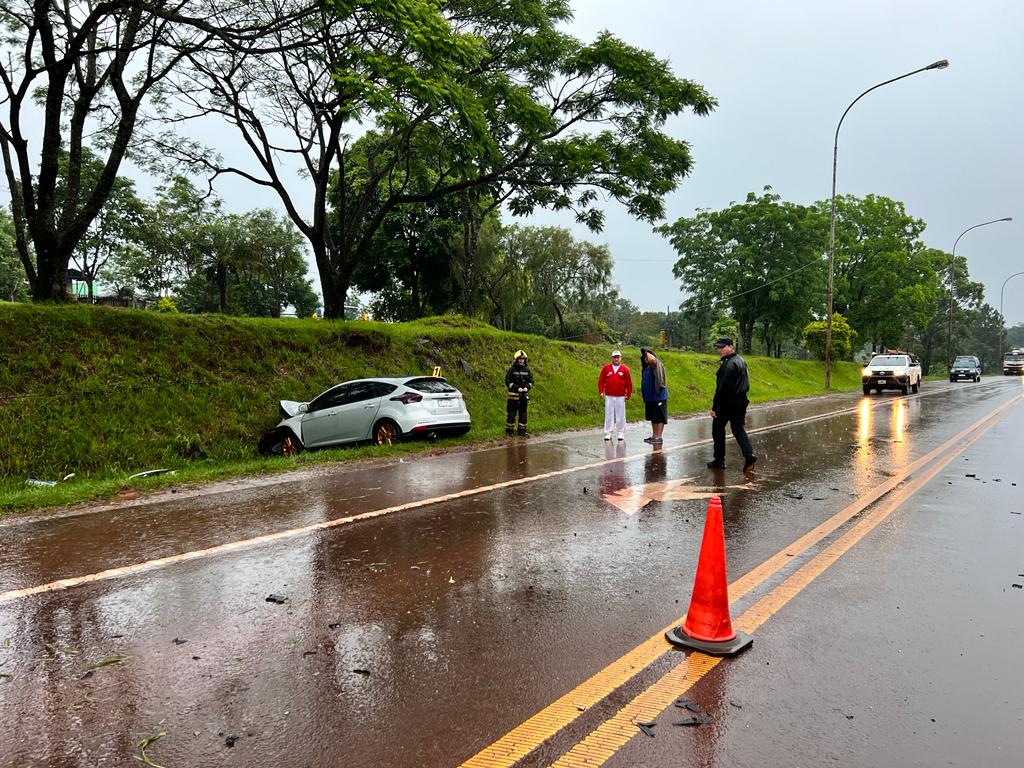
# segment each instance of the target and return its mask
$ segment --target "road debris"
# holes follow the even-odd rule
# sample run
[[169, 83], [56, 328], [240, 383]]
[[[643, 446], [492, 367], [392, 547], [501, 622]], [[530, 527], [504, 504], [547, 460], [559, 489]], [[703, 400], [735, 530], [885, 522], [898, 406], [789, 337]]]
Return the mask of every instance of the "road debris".
[[678, 720], [672, 721], [672, 725], [677, 726], [691, 726], [708, 724], [712, 722], [711, 718], [705, 715], [693, 715]]
[[371, 675], [371, 673], [369, 670], [360, 668], [355, 668], [350, 671], [356, 674], [367, 677]]
[[92, 676], [97, 669], [113, 665], [122, 665], [127, 659], [127, 657], [121, 656], [111, 656], [92, 663], [88, 665], [80, 676], [80, 679], [86, 679]]
[[225, 745], [229, 748], [233, 748], [239, 739], [240, 737], [230, 735], [225, 738]]
[[265, 601], [277, 604], [282, 604], [286, 603], [289, 599], [285, 596], [276, 594], [271, 594], [266, 597]]
[[679, 708], [683, 708], [700, 715], [706, 714], [705, 712], [699, 704], [690, 699], [684, 698], [680, 698], [675, 702], [675, 706]]
[[144, 478], [166, 473], [175, 473], [175, 470], [168, 468], [147, 470], [130, 475], [127, 479], [130, 480]]
[[651, 721], [651, 722], [640, 723], [636, 723], [637, 727], [650, 738], [655, 736], [653, 729], [656, 725], [656, 722]]
[[137, 744], [141, 755], [136, 757], [142, 764], [151, 768], [164, 768], [158, 764], [153, 762], [146, 754], [146, 749], [158, 740], [166, 736], [166, 732], [160, 732], [144, 738]]
[[178, 637], [174, 638], [172, 642], [176, 645], [182, 645], [187, 643], [188, 641], [187, 639], [177, 638]]

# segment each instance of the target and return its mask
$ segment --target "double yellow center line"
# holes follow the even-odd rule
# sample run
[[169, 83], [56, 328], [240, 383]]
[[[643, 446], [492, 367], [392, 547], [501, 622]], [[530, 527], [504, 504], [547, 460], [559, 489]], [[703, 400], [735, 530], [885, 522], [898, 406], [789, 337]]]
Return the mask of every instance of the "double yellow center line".
[[[732, 604], [773, 576], [800, 555], [877, 502], [882, 501], [831, 544], [751, 606], [733, 622], [736, 629], [751, 634], [952, 461], [1021, 401], [1017, 396], [951, 438], [804, 535], [731, 584], [728, 590]], [[670, 650], [663, 633], [683, 622], [684, 618], [663, 629], [462, 764], [460, 768], [510, 768], [580, 717], [582, 712], [597, 704]], [[639, 732], [635, 723], [654, 719], [722, 660], [699, 653], [691, 653], [676, 666], [586, 736], [551, 765], [568, 768], [594, 768], [603, 764]]]

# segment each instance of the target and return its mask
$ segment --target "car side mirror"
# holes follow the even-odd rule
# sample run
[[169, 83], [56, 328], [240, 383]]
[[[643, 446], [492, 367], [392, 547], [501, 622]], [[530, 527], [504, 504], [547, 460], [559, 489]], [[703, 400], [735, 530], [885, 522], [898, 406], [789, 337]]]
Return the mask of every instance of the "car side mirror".
[[297, 411], [298, 414], [307, 413], [309, 409], [307, 403], [303, 403], [298, 406]]

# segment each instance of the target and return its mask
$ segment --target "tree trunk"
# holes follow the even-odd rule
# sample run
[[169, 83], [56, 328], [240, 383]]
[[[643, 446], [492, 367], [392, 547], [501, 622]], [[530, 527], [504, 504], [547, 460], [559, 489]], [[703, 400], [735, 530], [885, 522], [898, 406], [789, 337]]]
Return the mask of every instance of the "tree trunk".
[[64, 303], [71, 300], [66, 288], [68, 266], [71, 256], [70, 251], [66, 253], [58, 253], [56, 246], [52, 243], [37, 243], [37, 251], [35, 279], [32, 283], [32, 297], [34, 301]]

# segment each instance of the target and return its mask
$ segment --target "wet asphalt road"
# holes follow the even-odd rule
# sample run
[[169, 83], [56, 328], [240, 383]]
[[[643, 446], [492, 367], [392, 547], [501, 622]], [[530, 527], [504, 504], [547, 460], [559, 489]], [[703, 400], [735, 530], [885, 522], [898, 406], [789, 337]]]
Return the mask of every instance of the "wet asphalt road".
[[[760, 459], [755, 474], [708, 472], [707, 419], [673, 421], [661, 452], [644, 445], [645, 424], [631, 424], [626, 444], [604, 444], [598, 431], [519, 440], [484, 450], [336, 471], [202, 496], [0, 521], [0, 767], [136, 765], [140, 740], [163, 733], [146, 752], [160, 766], [456, 766], [683, 615], [689, 599], [708, 494], [723, 495], [730, 578], [743, 575], [843, 508], [1003, 404], [1022, 399], [1022, 381], [989, 377], [980, 384], [926, 384], [921, 396], [837, 396], [752, 410], [748, 421]], [[692, 728], [671, 727], [672, 711], [659, 718], [654, 737], [632, 738], [608, 765], [1019, 765], [1024, 743], [1024, 679], [1017, 649], [1024, 625], [1024, 521], [1024, 449], [1024, 408], [1016, 407], [757, 630], [753, 649], [714, 668], [688, 693], [710, 713], [712, 723]], [[684, 656], [667, 648], [664, 656], [526, 759], [524, 765], [545, 765]], [[127, 570], [66, 588], [17, 592], [114, 568]], [[396, 506], [381, 516], [322, 528], [314, 526]], [[759, 596], [754, 593], [734, 606], [734, 618]]]

